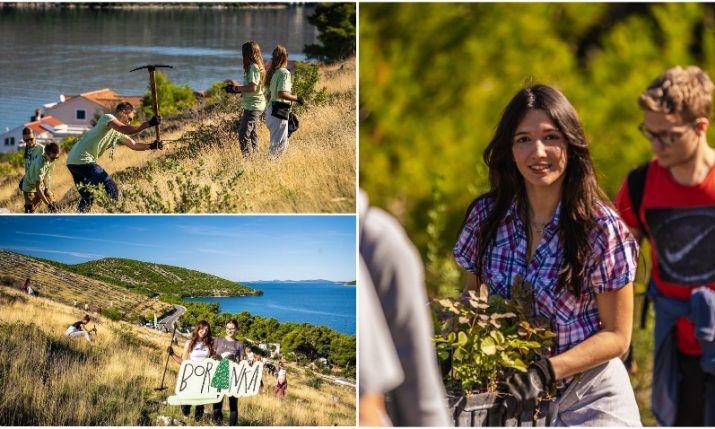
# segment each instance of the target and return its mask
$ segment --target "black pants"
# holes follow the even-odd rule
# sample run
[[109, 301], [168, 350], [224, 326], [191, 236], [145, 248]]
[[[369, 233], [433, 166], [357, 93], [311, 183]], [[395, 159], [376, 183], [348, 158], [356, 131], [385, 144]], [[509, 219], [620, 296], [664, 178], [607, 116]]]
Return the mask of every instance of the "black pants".
[[[195, 412], [194, 417], [195, 421], [200, 421], [203, 416], [204, 412], [204, 405], [198, 405], [196, 406], [195, 407]], [[187, 418], [190, 414], [191, 405], [182, 405], [181, 408], [182, 414]]]
[[[230, 414], [229, 415], [229, 426], [235, 426], [237, 423], [237, 404], [238, 398], [229, 396], [228, 401]], [[216, 422], [221, 422], [223, 419], [223, 414], [222, 410], [223, 406], [223, 398], [221, 401], [213, 404], [213, 417]]]
[[[101, 168], [98, 164], [94, 163], [77, 165], [71, 164], [67, 165], [76, 186], [83, 185], [97, 185], [102, 184], [110, 198], [117, 200], [119, 199], [119, 191], [115, 183], [106, 171]], [[87, 189], [79, 190], [80, 198], [78, 210], [81, 212], [86, 212], [90, 210], [93, 202], [92, 194]]]
[[700, 364], [700, 356], [686, 355], [678, 352], [678, 364], [680, 376], [678, 408], [674, 426], [715, 426], [715, 376], [704, 371]]

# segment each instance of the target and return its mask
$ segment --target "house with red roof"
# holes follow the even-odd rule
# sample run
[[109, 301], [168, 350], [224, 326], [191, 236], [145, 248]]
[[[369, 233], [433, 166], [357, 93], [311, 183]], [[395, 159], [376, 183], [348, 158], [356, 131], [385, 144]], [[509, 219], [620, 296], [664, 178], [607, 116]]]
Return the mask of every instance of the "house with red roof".
[[25, 144], [22, 138], [22, 132], [25, 127], [31, 128], [34, 132], [37, 142], [44, 144], [51, 142], [58, 142], [67, 137], [78, 134], [69, 129], [67, 125], [51, 116], [46, 116], [37, 120], [26, 123], [9, 130], [0, 135], [0, 153], [9, 152], [23, 149]]
[[104, 114], [113, 112], [117, 104], [123, 101], [130, 102], [138, 110], [142, 100], [143, 96], [135, 96], [121, 95], [114, 91], [108, 88], [83, 93], [78, 95], [60, 96], [60, 102], [48, 104], [44, 106], [45, 115], [52, 116], [64, 123], [71, 129], [81, 128], [84, 130], [91, 128], [98, 117]]

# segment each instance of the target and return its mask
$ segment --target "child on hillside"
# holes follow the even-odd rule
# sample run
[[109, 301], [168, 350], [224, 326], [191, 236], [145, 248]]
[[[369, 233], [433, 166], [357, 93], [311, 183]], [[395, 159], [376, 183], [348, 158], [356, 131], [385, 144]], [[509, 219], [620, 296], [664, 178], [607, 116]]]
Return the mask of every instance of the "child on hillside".
[[53, 142], [44, 147], [44, 151], [38, 150], [32, 153], [41, 153], [41, 155], [33, 156], [28, 164], [27, 170], [21, 184], [21, 188], [24, 195], [24, 205], [25, 213], [35, 213], [41, 201], [45, 203], [51, 212], [55, 212], [58, 210], [53, 198], [52, 194], [49, 189], [49, 171], [54, 165], [54, 161], [59, 157], [60, 149], [59, 145]]
[[243, 85], [239, 85], [235, 80], [228, 79], [224, 81], [231, 84], [226, 91], [241, 94], [241, 103], [244, 110], [238, 125], [239, 142], [243, 155], [249, 157], [258, 151], [258, 129], [260, 125], [260, 118], [266, 106], [264, 92], [266, 72], [263, 62], [260, 47], [254, 40], [242, 44], [243, 69], [244, 73]]
[[285, 363], [282, 359], [279, 364], [279, 367], [277, 371], [277, 383], [274, 389], [274, 396], [285, 398], [286, 394], [287, 386], [288, 385], [286, 375], [287, 375], [287, 371], [285, 367]]

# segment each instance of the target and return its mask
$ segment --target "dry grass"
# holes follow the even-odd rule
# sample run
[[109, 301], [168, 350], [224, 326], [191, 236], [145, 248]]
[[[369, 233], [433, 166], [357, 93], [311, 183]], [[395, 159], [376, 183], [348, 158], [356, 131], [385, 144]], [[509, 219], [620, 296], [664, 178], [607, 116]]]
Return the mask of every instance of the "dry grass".
[[[102, 321], [98, 326], [99, 332], [94, 345], [90, 345], [82, 338], [66, 339], [64, 329], [83, 315], [80, 311], [44, 298], [34, 298], [0, 285], [0, 376], [0, 422], [7, 425], [156, 425], [158, 415], [171, 416], [190, 425], [195, 424], [192, 419], [183, 419], [178, 407], [165, 405], [164, 400], [172, 392], [178, 366], [171, 362], [166, 378], [169, 389], [162, 392], [153, 390], [160, 384], [166, 355], [164, 351], [170, 339], [169, 335], [123, 322]], [[257, 397], [239, 399], [239, 423], [257, 425], [355, 425], [355, 388], [323, 384], [319, 391], [305, 385], [305, 379], [295, 367], [289, 366], [288, 397], [284, 401], [271, 396], [272, 378], [266, 374], [264, 390]], [[201, 425], [211, 425], [206, 419]]]
[[[99, 162], [113, 177], [125, 198], [119, 205], [94, 204], [93, 212], [125, 212], [292, 213], [354, 213], [356, 196], [356, 99], [355, 59], [322, 68], [317, 88], [326, 87], [329, 100], [327, 104], [310, 106], [300, 117], [301, 127], [290, 139], [286, 153], [277, 160], [266, 159], [269, 143], [269, 133], [265, 126], [260, 127], [259, 138], [260, 142], [259, 155], [249, 160], [243, 159], [233, 124], [240, 116], [236, 109], [197, 116], [179, 123], [179, 129], [162, 137], [168, 139], [187, 138], [181, 142], [169, 144], [165, 151], [135, 152], [123, 146], [117, 147], [113, 162], [105, 155]], [[57, 162], [53, 175], [52, 188], [63, 212], [73, 212], [78, 196], [62, 156]], [[6, 207], [13, 212], [21, 212], [23, 205], [22, 197], [17, 188], [17, 180], [10, 180], [0, 186], [0, 207]], [[206, 140], [213, 140], [215, 144], [206, 144]], [[152, 135], [147, 134], [146, 139], [151, 141]]]
[[0, 270], [5, 281], [11, 281], [20, 286], [28, 276], [32, 278], [31, 286], [44, 297], [70, 305], [76, 302], [81, 309], [87, 304], [105, 309], [112, 308], [124, 314], [130, 313], [151, 318], [155, 314], [159, 315], [172, 308], [171, 305], [145, 296], [121, 287], [69, 272], [44, 262], [22, 255], [0, 250]]

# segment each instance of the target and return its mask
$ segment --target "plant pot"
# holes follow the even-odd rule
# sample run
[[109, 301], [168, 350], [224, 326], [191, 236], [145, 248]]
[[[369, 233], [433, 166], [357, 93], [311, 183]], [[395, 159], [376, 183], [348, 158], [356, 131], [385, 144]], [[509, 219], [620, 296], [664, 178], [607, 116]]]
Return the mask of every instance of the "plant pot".
[[482, 393], [478, 394], [457, 396], [448, 395], [448, 401], [454, 426], [461, 427], [484, 427], [488, 426], [527, 427], [537, 426], [542, 427], [548, 426], [552, 413], [553, 401], [541, 401], [535, 412], [523, 414], [517, 417], [506, 419], [506, 404], [504, 398], [494, 393]]

